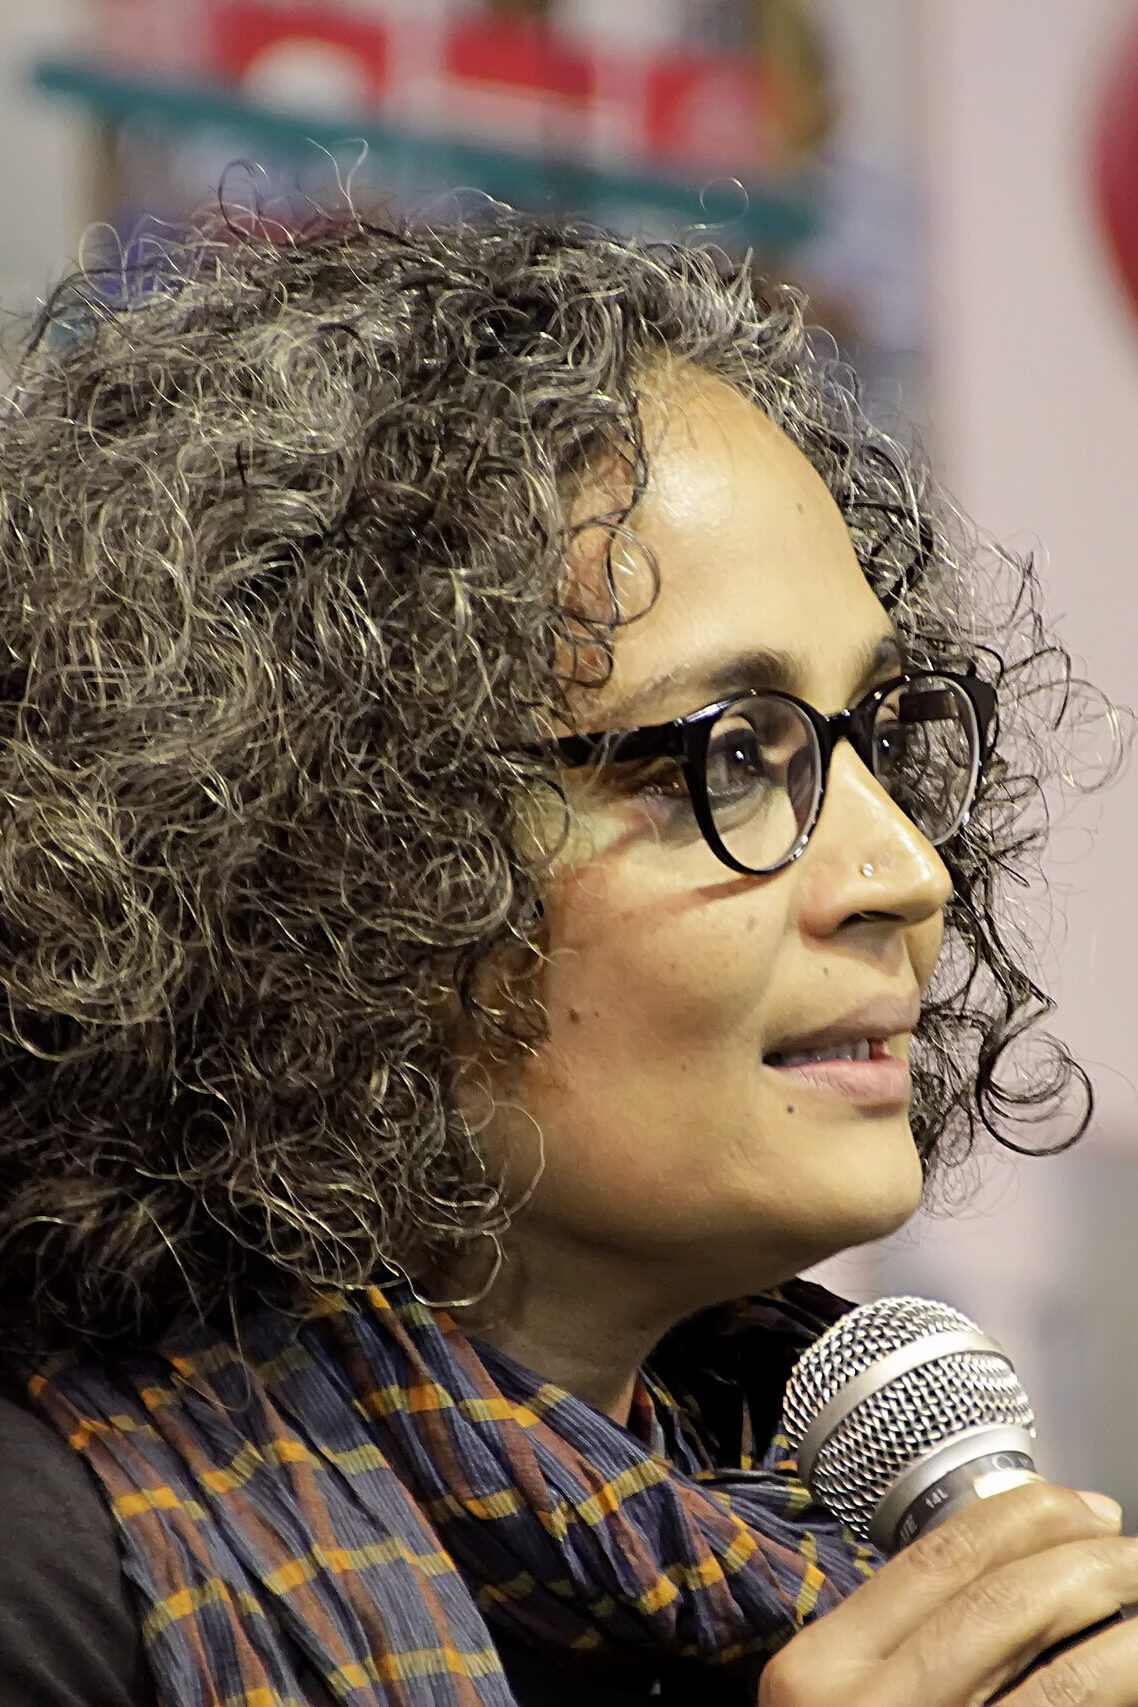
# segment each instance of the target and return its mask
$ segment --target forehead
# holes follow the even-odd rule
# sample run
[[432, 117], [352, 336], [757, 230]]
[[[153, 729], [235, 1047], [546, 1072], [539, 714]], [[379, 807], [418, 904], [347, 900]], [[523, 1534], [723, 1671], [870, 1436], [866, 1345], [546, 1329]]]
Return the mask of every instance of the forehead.
[[[723, 382], [689, 369], [671, 373], [646, 390], [642, 404], [649, 474], [647, 488], [630, 521], [637, 540], [652, 553], [659, 578], [652, 608], [617, 633], [613, 676], [604, 689], [590, 693], [590, 716], [644, 722], [682, 714], [699, 704], [700, 675], [721, 677], [724, 666], [763, 651], [785, 652], [792, 664], [792, 689], [825, 710], [846, 704], [874, 642], [891, 633], [889, 619], [862, 574], [841, 514], [820, 477], [786, 435], [759, 409]], [[618, 542], [612, 554], [624, 610], [642, 610], [652, 594], [653, 581], [642, 553]], [[609, 471], [582, 488], [573, 507], [576, 520], [613, 508], [617, 476]], [[605, 543], [598, 529], [580, 536], [572, 566], [586, 585], [600, 573]]]

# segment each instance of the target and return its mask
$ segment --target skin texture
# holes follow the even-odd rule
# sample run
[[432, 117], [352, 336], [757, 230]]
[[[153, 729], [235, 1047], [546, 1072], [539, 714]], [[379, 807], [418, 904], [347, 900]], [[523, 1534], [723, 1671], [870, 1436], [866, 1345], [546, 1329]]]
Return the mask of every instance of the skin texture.
[[[837, 1250], [880, 1236], [904, 1222], [918, 1206], [922, 1178], [905, 1108], [859, 1108], [832, 1094], [791, 1085], [763, 1063], [763, 1053], [886, 995], [912, 996], [927, 986], [939, 953], [949, 877], [939, 857], [843, 742], [835, 753], [824, 811], [809, 846], [796, 864], [768, 878], [736, 875], [717, 861], [690, 824], [668, 829], [669, 804], [573, 778], [582, 792], [579, 830], [545, 900], [548, 956], [544, 987], [551, 1037], [539, 1053], [508, 1074], [488, 1068], [497, 1109], [484, 1140], [522, 1182], [533, 1174], [542, 1133], [545, 1171], [510, 1233], [503, 1273], [473, 1317], [478, 1332], [623, 1420], [634, 1370], [669, 1326], [703, 1306], [778, 1283]], [[651, 455], [649, 487], [632, 523], [659, 566], [659, 595], [649, 612], [619, 633], [612, 679], [582, 707], [588, 728], [623, 728], [685, 714], [721, 696], [710, 678], [757, 648], [778, 649], [794, 659], [793, 690], [825, 712], [844, 708], [868, 689], [863, 660], [892, 628], [863, 576], [836, 505], [806, 459], [758, 409], [719, 380], [681, 369], [645, 403]], [[625, 575], [630, 608], [647, 602], [644, 562], [630, 554]], [[585, 538], [573, 568], [587, 589], [597, 565]], [[596, 487], [581, 494], [582, 514], [596, 508]], [[890, 1040], [891, 1053], [907, 1054], [906, 1034]]]

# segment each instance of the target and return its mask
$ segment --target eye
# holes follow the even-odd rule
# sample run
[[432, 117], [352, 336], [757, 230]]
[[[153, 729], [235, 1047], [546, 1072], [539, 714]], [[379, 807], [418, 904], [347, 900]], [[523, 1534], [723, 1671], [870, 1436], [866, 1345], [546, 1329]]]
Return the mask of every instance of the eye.
[[770, 780], [768, 761], [764, 745], [749, 720], [740, 717], [726, 727], [717, 728], [708, 748], [706, 773], [708, 794], [714, 803], [721, 800], [726, 802], [753, 791], [756, 786]]
[[879, 717], [874, 729], [874, 746], [884, 762], [897, 762], [906, 752], [911, 744], [909, 738], [913, 726], [904, 724], [895, 717]]

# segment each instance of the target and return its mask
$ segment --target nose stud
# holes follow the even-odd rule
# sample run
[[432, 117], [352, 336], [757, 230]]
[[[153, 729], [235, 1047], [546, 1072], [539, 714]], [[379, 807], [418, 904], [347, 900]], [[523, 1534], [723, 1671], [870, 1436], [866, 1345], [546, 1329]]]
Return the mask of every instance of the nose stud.
[[866, 863], [861, 866], [860, 870], [862, 876], [868, 879], [873, 877], [875, 873], [875, 866], [871, 863]]

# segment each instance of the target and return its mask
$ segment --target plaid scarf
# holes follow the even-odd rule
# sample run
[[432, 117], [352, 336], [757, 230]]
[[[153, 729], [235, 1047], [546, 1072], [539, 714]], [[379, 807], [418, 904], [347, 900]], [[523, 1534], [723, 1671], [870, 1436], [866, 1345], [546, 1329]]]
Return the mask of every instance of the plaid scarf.
[[[706, 1418], [693, 1394], [677, 1399], [652, 1372], [640, 1377], [628, 1428], [464, 1333], [401, 1286], [323, 1302], [303, 1323], [267, 1308], [240, 1325], [239, 1346], [201, 1323], [172, 1332], [156, 1352], [102, 1365], [65, 1361], [30, 1378], [29, 1391], [101, 1480], [119, 1527], [125, 1574], [135, 1589], [159, 1701], [208, 1707], [296, 1707], [329, 1697], [361, 1707], [514, 1707], [495, 1637], [539, 1651], [657, 1652], [724, 1666], [744, 1659], [758, 1674], [763, 1658], [870, 1575], [878, 1560], [809, 1499], [779, 1437], [753, 1468], [740, 1435], [733, 1469], [716, 1462], [715, 1439], [734, 1405], [746, 1431], [745, 1385], [713, 1369]], [[740, 1366], [797, 1346], [821, 1326], [783, 1302], [753, 1305], [726, 1333]], [[686, 1369], [682, 1338], [668, 1353]]]

